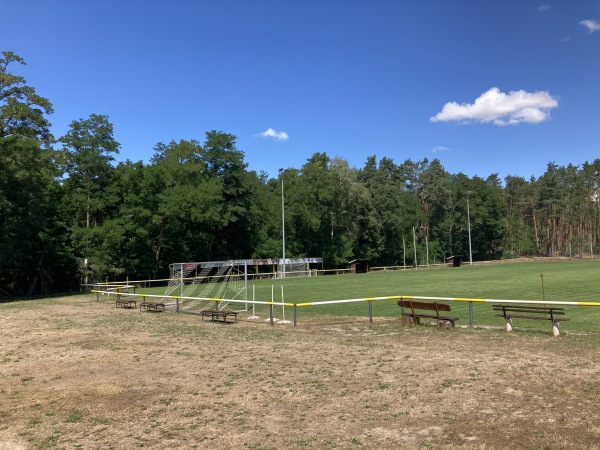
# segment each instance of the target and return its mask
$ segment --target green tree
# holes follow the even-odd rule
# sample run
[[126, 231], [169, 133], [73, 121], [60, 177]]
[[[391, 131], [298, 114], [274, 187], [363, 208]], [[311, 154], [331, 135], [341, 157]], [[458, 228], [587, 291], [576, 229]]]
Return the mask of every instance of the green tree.
[[113, 165], [114, 155], [119, 153], [120, 144], [113, 138], [113, 127], [107, 116], [93, 114], [87, 119], [80, 119], [71, 123], [69, 131], [58, 140], [62, 145], [62, 161], [67, 178], [64, 183], [66, 189], [71, 195], [71, 205], [75, 220], [75, 224], [87, 228], [100, 223], [106, 202], [102, 194], [110, 182], [110, 178], [114, 169]]
[[102, 262], [106, 258], [101, 252], [102, 229], [94, 229], [103, 224], [104, 220], [110, 217], [110, 208], [115, 200], [107, 197], [108, 188], [112, 183], [114, 155], [119, 153], [120, 144], [113, 138], [113, 127], [107, 116], [93, 114], [87, 119], [81, 119], [71, 122], [69, 131], [58, 140], [63, 145], [60, 154], [60, 162], [65, 175], [63, 186], [65, 194], [65, 214], [69, 216], [75, 254], [83, 260], [85, 266], [98, 276], [106, 274], [108, 269]]
[[250, 256], [257, 244], [257, 233], [254, 221], [257, 211], [253, 206], [256, 195], [256, 173], [247, 171], [247, 164], [244, 160], [244, 153], [236, 147], [236, 137], [229, 133], [214, 131], [207, 132], [202, 151], [208, 177], [217, 179], [221, 182], [222, 197], [220, 208], [220, 222], [214, 230], [214, 242], [210, 254], [212, 258], [241, 258]]
[[330, 167], [331, 161], [326, 153], [317, 152], [311, 156], [298, 172], [289, 170], [285, 170], [286, 230], [286, 246], [289, 252], [285, 253], [287, 257], [299, 257], [319, 255], [323, 257], [326, 265], [335, 266], [335, 257], [332, 251], [330, 234], [331, 230], [333, 206], [333, 193], [331, 187]]
[[149, 202], [154, 205], [150, 234], [154, 253], [155, 271], [164, 272], [170, 262], [189, 260], [208, 260], [214, 245], [214, 230], [221, 225], [222, 185], [220, 179], [208, 175], [206, 164], [203, 158], [203, 148], [197, 140], [188, 141], [182, 140], [178, 142], [173, 141], [168, 144], [158, 143], [155, 147], [155, 153], [147, 172], [147, 189], [150, 197]]
[[330, 183], [333, 197], [333, 202], [331, 214], [331, 252], [334, 265], [341, 266], [353, 258], [365, 258], [371, 260], [377, 260], [379, 255], [379, 238], [376, 219], [371, 196], [365, 185], [358, 180], [359, 171], [349, 166], [347, 161], [340, 158], [334, 158], [331, 163], [330, 175], [331, 179]]
[[505, 179], [504, 198], [507, 214], [506, 224], [507, 226], [506, 255], [510, 257], [531, 256], [537, 254], [533, 223], [534, 223], [534, 207], [535, 201], [532, 200], [531, 193], [534, 188], [531, 183], [522, 177], [514, 176], [507, 176]]
[[29, 137], [38, 140], [46, 145], [52, 143], [52, 136], [49, 130], [50, 124], [46, 116], [53, 113], [53, 107], [49, 100], [38, 95], [33, 87], [27, 85], [24, 77], [9, 72], [9, 65], [14, 64], [26, 65], [24, 59], [12, 52], [3, 51], [0, 60], [0, 138], [15, 136]]
[[49, 292], [53, 289], [70, 289], [75, 268], [65, 239], [67, 230], [57, 210], [61, 197], [53, 163], [54, 155], [48, 145], [52, 139], [49, 129], [49, 123], [45, 116], [53, 111], [49, 101], [35, 93], [35, 89], [27, 85], [23, 77], [12, 74], [9, 67], [12, 63], [24, 65], [23, 59], [11, 52], [1, 52], [4, 58], [0, 58], [0, 265], [0, 295], [29, 295]]
[[451, 227], [452, 196], [450, 175], [443, 167], [438, 159], [434, 159], [424, 167], [419, 176], [419, 182], [420, 188], [418, 193], [420, 202], [426, 223], [423, 226], [424, 232], [429, 240], [429, 257], [439, 260], [443, 260], [444, 256], [451, 254], [451, 248], [447, 243], [449, 230]]

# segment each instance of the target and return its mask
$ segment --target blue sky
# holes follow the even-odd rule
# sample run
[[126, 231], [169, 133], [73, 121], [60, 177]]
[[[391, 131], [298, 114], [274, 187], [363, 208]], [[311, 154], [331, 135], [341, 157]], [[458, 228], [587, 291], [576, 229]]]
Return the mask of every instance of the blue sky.
[[15, 52], [26, 60], [27, 67], [12, 67], [54, 105], [55, 112], [50, 118], [56, 138], [66, 133], [70, 122], [94, 114], [108, 115], [122, 148], [118, 160], [149, 161], [156, 143], [184, 139], [204, 140], [204, 132], [215, 129], [236, 135], [238, 148], [244, 152], [250, 169], [276, 176], [278, 168], [299, 167], [316, 151], [343, 158], [360, 169], [370, 154], [401, 161], [439, 158], [448, 172], [485, 177], [495, 172], [500, 175], [541, 176], [548, 162], [581, 164], [600, 157], [600, 1], [459, 0], [455, 1], [312, 0], [128, 1], [1, 0], [0, 50]]

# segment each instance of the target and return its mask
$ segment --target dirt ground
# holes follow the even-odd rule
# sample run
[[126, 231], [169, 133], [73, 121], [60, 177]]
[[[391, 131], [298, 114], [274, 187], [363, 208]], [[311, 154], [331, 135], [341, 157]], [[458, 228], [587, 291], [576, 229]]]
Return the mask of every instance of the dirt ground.
[[199, 316], [118, 309], [108, 300], [96, 302], [95, 297], [85, 296], [0, 304], [0, 449], [177, 449], [329, 449], [468, 448], [587, 449], [600, 448], [600, 335], [567, 334], [554, 339], [549, 332], [516, 331], [510, 335], [500, 329], [458, 328], [446, 331], [426, 326], [404, 329], [397, 318], [377, 319], [373, 325], [364, 319], [302, 321], [296, 329], [289, 325], [270, 326], [261, 319], [253, 322], [242, 316], [238, 325], [221, 325], [201, 321]]

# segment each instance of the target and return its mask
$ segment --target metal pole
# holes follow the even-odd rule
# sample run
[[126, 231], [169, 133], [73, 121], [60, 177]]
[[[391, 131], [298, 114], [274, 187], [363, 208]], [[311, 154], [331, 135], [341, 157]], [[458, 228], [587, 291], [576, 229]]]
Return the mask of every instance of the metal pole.
[[414, 252], [414, 256], [415, 268], [418, 269], [417, 253], [416, 246], [416, 239], [415, 228], [413, 225], [413, 238]]
[[280, 168], [281, 180], [281, 186], [282, 192], [281, 190], [282, 206], [282, 273], [281, 277], [285, 279], [285, 262], [286, 258], [285, 249], [285, 214], [284, 209], [285, 211], [284, 202], [284, 177], [283, 177], [285, 170]]
[[406, 248], [405, 239], [403, 236], [403, 269], [405, 272], [406, 268]]
[[180, 268], [180, 296], [184, 297], [183, 292], [184, 279], [183, 276], [183, 263], [181, 263]]
[[541, 279], [542, 296], [542, 300], [545, 301], [544, 281], [544, 274], [542, 274], [540, 275]]
[[273, 325], [274, 325], [273, 307], [273, 306], [272, 302], [270, 306], [270, 324]]
[[469, 192], [467, 192], [467, 203], [468, 223], [468, 229], [469, 249], [469, 256], [470, 264], [472, 267], [472, 253], [471, 236], [470, 215], [469, 194]]
[[293, 320], [294, 326], [295, 328], [297, 324], [297, 306], [298, 305], [294, 304], [293, 314], [294, 318]]
[[245, 307], [246, 312], [248, 309], [248, 301], [247, 303], [248, 297], [248, 279], [247, 275], [248, 267], [247, 261], [245, 261], [244, 264], [244, 299], [246, 300]]
[[285, 320], [285, 313], [284, 296], [284, 288], [282, 284], [281, 286], [281, 293], [282, 311], [282, 320], [286, 321]]
[[472, 327], [474, 325], [473, 312], [473, 302], [469, 302], [469, 323]]
[[371, 324], [373, 321], [373, 316], [372, 305], [372, 301], [370, 301], [368, 302], [369, 306], [369, 320]]

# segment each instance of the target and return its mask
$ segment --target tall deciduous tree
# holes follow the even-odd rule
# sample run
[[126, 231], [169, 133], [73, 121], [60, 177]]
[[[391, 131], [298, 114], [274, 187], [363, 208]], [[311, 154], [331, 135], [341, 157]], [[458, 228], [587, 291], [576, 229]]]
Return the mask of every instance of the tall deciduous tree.
[[57, 210], [61, 195], [55, 180], [56, 173], [53, 164], [53, 152], [48, 146], [52, 139], [46, 114], [52, 113], [52, 105], [48, 100], [36, 94], [35, 89], [27, 85], [24, 78], [9, 71], [12, 64], [25, 65], [24, 59], [11, 52], [3, 52], [0, 61], [0, 283], [1, 294], [6, 293], [18, 295], [48, 292], [51, 288], [64, 289], [70, 287], [69, 280], [74, 270], [65, 240], [66, 228], [60, 220]]
[[107, 270], [101, 262], [105, 257], [99, 254], [102, 247], [102, 230], [92, 229], [102, 224], [104, 220], [109, 217], [109, 208], [113, 201], [107, 197], [108, 188], [112, 182], [114, 154], [118, 154], [120, 145], [113, 137], [113, 127], [107, 116], [93, 114], [87, 119], [81, 119], [71, 122], [69, 131], [59, 139], [62, 147], [60, 160], [65, 174], [63, 185], [65, 196], [65, 212], [71, 219], [72, 238], [76, 255], [88, 263], [90, 268], [98, 274]]
[[107, 116], [93, 114], [87, 119], [80, 119], [71, 123], [69, 131], [58, 140], [62, 145], [62, 160], [67, 178], [64, 183], [66, 188], [72, 195], [72, 206], [77, 218], [76, 224], [88, 227], [99, 224], [106, 202], [101, 195], [110, 182], [110, 177], [114, 169], [113, 165], [114, 155], [119, 153], [120, 144], [113, 138], [113, 127]]
[[22, 136], [37, 139], [46, 144], [51, 144], [52, 136], [49, 130], [50, 124], [45, 116], [53, 113], [53, 107], [49, 100], [38, 95], [33, 87], [27, 85], [24, 77], [10, 73], [9, 66], [15, 64], [26, 65], [24, 59], [12, 52], [3, 51], [0, 60], [0, 138], [12, 136]]

